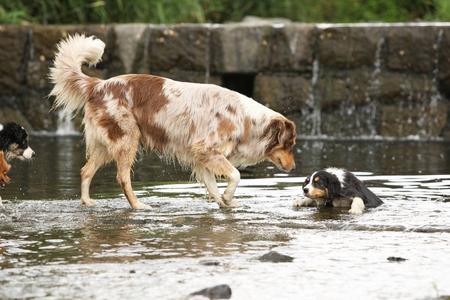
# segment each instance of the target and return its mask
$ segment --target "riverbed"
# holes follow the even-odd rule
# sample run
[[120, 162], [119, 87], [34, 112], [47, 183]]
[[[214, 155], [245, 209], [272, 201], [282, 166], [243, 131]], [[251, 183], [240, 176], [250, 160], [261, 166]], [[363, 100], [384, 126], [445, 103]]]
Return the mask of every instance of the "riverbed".
[[[92, 184], [92, 198], [98, 199], [95, 207], [82, 207], [79, 202], [79, 172], [84, 160], [84, 144], [80, 137], [33, 137], [30, 142], [38, 156], [30, 163], [14, 162], [10, 174], [14, 182], [0, 192], [5, 204], [0, 210], [0, 299], [37, 298], [60, 299], [183, 299], [192, 292], [218, 284], [229, 284], [233, 293], [232, 299], [436, 299], [450, 294], [450, 143], [440, 142], [364, 140], [354, 141], [324, 140], [298, 140], [296, 148], [296, 170], [289, 174], [282, 173], [268, 163], [245, 169], [236, 196], [243, 205], [239, 209], [219, 210], [216, 204], [207, 201], [204, 188], [190, 179], [190, 173], [151, 154], [140, 153], [133, 176], [133, 186], [141, 201], [152, 206], [152, 211], [132, 211], [115, 181], [115, 168], [111, 165], [98, 172]], [[386, 204], [358, 216], [348, 214], [345, 210], [308, 208], [294, 209], [291, 202], [301, 194], [300, 184], [314, 170], [329, 166], [344, 167], [356, 173]], [[264, 263], [256, 259], [272, 249], [295, 258], [291, 263]], [[393, 256], [407, 259], [400, 262], [391, 262], [386, 259]]]

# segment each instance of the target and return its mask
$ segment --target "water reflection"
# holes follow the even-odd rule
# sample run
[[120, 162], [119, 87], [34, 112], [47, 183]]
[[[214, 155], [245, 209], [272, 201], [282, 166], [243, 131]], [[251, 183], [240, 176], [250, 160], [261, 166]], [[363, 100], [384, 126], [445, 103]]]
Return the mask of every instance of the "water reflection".
[[[330, 141], [298, 140], [296, 151], [296, 160], [297, 168], [289, 176], [304, 176], [319, 168], [331, 166], [344, 167], [353, 171], [366, 171], [376, 174], [388, 175], [393, 174], [401, 175], [406, 174], [412, 175], [419, 174], [443, 174], [450, 173], [450, 144], [443, 142], [392, 142], [370, 141]], [[79, 199], [79, 175], [80, 169], [84, 162], [84, 145], [82, 139], [78, 137], [32, 137], [31, 143], [39, 155], [30, 163], [15, 162], [11, 174], [13, 183], [1, 191], [3, 199]], [[137, 189], [154, 184], [190, 180], [190, 174], [173, 165], [168, 165], [152, 154], [147, 154], [140, 157], [135, 168], [133, 184]], [[115, 181], [115, 168], [112, 164], [97, 173], [92, 185], [93, 197], [102, 198], [114, 197], [121, 191]], [[250, 167], [242, 171], [242, 178], [256, 178], [277, 176], [282, 173], [268, 163], [264, 163], [257, 166]]]

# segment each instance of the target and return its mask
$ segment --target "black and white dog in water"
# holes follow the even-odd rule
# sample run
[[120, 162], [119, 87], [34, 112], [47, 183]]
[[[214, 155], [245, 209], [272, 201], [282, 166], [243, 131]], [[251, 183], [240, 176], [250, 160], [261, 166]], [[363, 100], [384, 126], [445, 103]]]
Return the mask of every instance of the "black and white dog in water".
[[16, 123], [8, 123], [4, 125], [0, 125], [0, 148], [5, 154], [7, 160], [15, 159], [26, 160], [31, 159], [36, 153], [29, 147], [28, 142], [28, 135], [25, 129], [21, 126]]
[[324, 206], [335, 207], [350, 208], [349, 212], [353, 214], [362, 214], [365, 208], [376, 207], [384, 203], [372, 192], [353, 174], [347, 170], [335, 168], [329, 168], [315, 172], [306, 178], [302, 186], [305, 197], [294, 200], [294, 207], [311, 206]]

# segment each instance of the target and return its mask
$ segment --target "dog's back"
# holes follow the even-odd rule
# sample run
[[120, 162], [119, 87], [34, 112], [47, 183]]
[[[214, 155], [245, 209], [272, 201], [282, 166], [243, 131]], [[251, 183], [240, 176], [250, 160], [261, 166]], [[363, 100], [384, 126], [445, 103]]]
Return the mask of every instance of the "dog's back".
[[342, 195], [346, 197], [359, 197], [363, 200], [365, 207], [376, 207], [384, 203], [381, 199], [380, 199], [357, 178], [352, 172], [346, 171], [345, 178], [345, 184], [342, 190]]

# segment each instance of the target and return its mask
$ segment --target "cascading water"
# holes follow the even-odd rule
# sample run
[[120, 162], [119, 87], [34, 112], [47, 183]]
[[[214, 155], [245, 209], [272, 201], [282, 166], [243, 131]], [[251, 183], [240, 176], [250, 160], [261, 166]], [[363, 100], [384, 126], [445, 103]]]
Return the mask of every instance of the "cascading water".
[[66, 136], [71, 135], [77, 135], [81, 134], [75, 129], [73, 122], [73, 119], [69, 116], [63, 113], [63, 111], [59, 111], [58, 114], [58, 126], [56, 131], [56, 135]]
[[366, 99], [367, 105], [364, 109], [367, 116], [369, 116], [366, 120], [368, 129], [371, 136], [375, 136], [377, 133], [376, 125], [375, 122], [377, 114], [377, 99], [374, 95], [379, 94], [380, 86], [380, 77], [382, 65], [382, 54], [383, 48], [385, 44], [385, 38], [383, 37], [378, 40], [375, 55], [373, 70], [370, 76], [370, 80], [368, 88], [366, 92]]
[[305, 105], [301, 107], [301, 114], [300, 127], [299, 134], [304, 138], [313, 138], [321, 135], [321, 111], [320, 102], [317, 85], [319, 80], [319, 76], [320, 68], [319, 60], [315, 58], [312, 65], [312, 69], [311, 86], [309, 92], [308, 98], [306, 100]]

